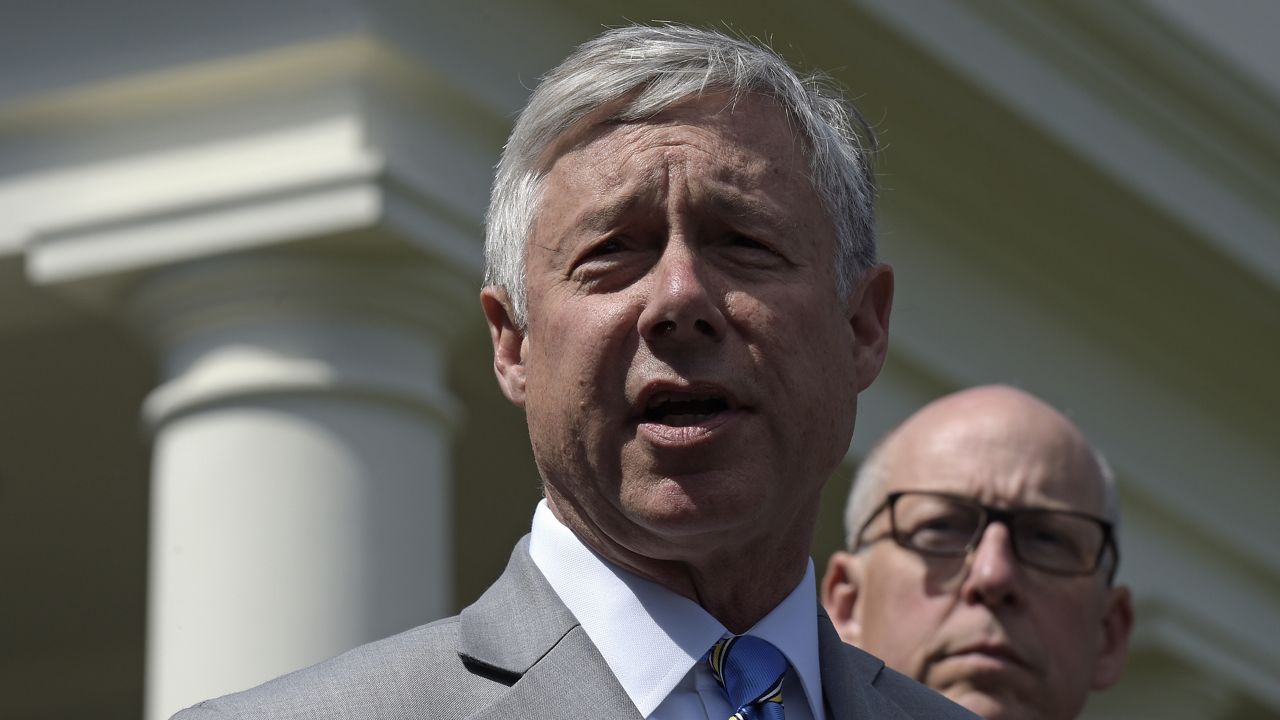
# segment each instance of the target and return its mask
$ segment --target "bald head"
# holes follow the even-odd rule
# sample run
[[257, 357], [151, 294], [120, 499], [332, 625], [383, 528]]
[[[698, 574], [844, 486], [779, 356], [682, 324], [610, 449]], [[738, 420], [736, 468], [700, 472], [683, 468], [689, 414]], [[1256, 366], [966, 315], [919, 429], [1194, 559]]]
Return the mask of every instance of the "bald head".
[[[1069, 419], [1053, 407], [1025, 391], [1007, 385], [989, 385], [967, 389], [939, 398], [916, 412], [880, 441], [859, 469], [845, 512], [846, 546], [853, 547], [856, 533], [887, 494], [891, 478], [918, 477], [934, 473], [930, 465], [953, 466], [977, 455], [1005, 462], [1012, 469], [1034, 462], [1054, 466], [1054, 476], [1079, 492], [1086, 510], [1119, 524], [1119, 505], [1110, 468]], [[980, 491], [986, 483], [1013, 484], [1026, 479], [1025, 469], [997, 478], [970, 478]], [[1001, 488], [987, 488], [987, 494]]]

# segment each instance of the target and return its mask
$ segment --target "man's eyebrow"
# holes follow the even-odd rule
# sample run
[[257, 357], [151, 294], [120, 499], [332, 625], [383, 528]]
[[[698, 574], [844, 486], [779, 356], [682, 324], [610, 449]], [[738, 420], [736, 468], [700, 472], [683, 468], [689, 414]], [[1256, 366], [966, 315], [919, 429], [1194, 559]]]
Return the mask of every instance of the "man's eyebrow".
[[774, 230], [779, 229], [784, 225], [781, 214], [773, 204], [767, 201], [737, 194], [729, 194], [711, 193], [706, 200], [718, 214], [747, 225]]
[[570, 226], [596, 232], [608, 229], [617, 224], [618, 220], [631, 212], [639, 202], [639, 198], [633, 193], [627, 193], [600, 204], [593, 204], [578, 214]]
[[[710, 193], [701, 200], [708, 205], [713, 212], [730, 221], [752, 228], [768, 231], [779, 231], [787, 225], [783, 219], [783, 214], [768, 201], [735, 194]], [[605, 202], [582, 210], [570, 225], [572, 229], [567, 235], [577, 235], [584, 232], [594, 234], [609, 230], [617, 226], [622, 219], [632, 214], [636, 208], [646, 202], [642, 193], [628, 193]]]

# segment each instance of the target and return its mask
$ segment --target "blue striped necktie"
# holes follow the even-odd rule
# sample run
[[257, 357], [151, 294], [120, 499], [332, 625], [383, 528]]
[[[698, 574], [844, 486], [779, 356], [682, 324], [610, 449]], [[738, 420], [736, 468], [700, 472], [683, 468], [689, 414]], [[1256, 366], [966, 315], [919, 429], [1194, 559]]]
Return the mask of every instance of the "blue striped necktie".
[[783, 720], [782, 682], [789, 664], [784, 655], [768, 641], [748, 635], [720, 639], [709, 651], [707, 657], [714, 675], [726, 694], [735, 712], [728, 720]]

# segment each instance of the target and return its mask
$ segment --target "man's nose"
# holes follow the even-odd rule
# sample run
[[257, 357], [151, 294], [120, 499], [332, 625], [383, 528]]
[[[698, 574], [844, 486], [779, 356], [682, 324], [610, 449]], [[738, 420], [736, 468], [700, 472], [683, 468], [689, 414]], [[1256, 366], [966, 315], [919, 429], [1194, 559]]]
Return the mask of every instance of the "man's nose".
[[962, 587], [962, 595], [967, 602], [981, 603], [993, 608], [1001, 606], [1018, 606], [1023, 600], [1018, 584], [1021, 569], [1014, 553], [1008, 526], [1002, 522], [992, 522], [985, 528], [977, 546], [970, 554], [968, 572]]
[[683, 243], [673, 241], [668, 243], [653, 270], [653, 280], [647, 302], [639, 318], [639, 333], [649, 343], [700, 339], [719, 340], [723, 338], [727, 322], [721, 307], [719, 298], [712, 292], [699, 272], [699, 261], [694, 250]]

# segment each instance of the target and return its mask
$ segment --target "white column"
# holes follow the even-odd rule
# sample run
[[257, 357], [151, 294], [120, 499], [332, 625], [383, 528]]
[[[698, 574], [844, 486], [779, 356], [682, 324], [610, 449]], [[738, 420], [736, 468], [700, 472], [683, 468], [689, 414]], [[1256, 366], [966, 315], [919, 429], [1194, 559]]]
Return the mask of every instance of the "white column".
[[475, 302], [473, 289], [456, 275], [409, 263], [243, 257], [165, 270], [138, 288], [132, 303], [135, 319], [159, 349], [164, 379], [145, 404], [145, 417], [154, 433], [145, 710], [148, 720], [158, 720], [201, 699], [240, 690], [369, 641], [447, 614], [451, 607], [450, 441], [459, 410], [445, 387], [445, 349], [462, 302]]

